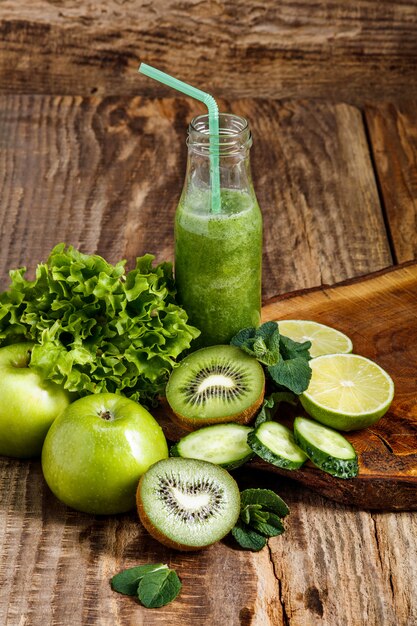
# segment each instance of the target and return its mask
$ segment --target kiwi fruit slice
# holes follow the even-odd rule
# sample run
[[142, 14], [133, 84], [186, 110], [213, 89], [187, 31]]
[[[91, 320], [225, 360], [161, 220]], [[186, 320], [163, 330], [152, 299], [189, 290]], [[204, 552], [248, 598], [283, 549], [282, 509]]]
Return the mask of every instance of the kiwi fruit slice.
[[178, 457], [172, 457], [155, 463], [141, 476], [136, 495], [138, 514], [143, 525], [153, 537], [165, 545], [178, 550], [189, 551], [205, 548], [223, 538], [235, 525], [240, 513], [240, 493], [237, 483], [227, 471], [221, 467], [205, 461]]
[[265, 382], [264, 370], [258, 361], [237, 347], [229, 345], [219, 345], [201, 349], [189, 355], [181, 361], [178, 367], [174, 369], [169, 379], [166, 390], [166, 398], [176, 418], [185, 429], [192, 430], [212, 424], [227, 422], [249, 423], [263, 401]]

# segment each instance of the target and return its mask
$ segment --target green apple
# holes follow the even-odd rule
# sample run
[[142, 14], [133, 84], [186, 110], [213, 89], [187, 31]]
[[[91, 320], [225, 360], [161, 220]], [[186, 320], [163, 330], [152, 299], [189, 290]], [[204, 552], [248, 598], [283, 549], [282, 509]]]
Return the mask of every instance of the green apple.
[[0, 455], [22, 458], [27, 458], [40, 455], [45, 437], [53, 421], [71, 402], [70, 394], [60, 386], [45, 379], [29, 366], [33, 343], [26, 342], [13, 344], [0, 348]]
[[135, 494], [140, 476], [155, 462], [168, 457], [167, 443], [161, 427], [148, 411], [136, 402], [121, 395], [110, 393], [98, 393], [76, 400], [54, 422], [45, 440], [42, 452], [42, 468], [46, 482], [57, 498], [74, 509], [93, 514], [111, 514], [125, 512], [135, 507]]

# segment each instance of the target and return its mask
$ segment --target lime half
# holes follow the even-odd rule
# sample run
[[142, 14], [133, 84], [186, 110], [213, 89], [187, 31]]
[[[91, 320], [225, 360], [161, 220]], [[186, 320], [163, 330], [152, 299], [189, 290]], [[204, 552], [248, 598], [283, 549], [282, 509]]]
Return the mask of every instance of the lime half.
[[339, 430], [349, 431], [364, 428], [374, 423], [386, 413], [392, 401], [394, 393], [394, 384], [390, 376], [379, 365], [364, 357], [353, 354], [335, 354], [320, 356], [311, 360], [312, 376], [308, 389], [301, 395], [300, 400], [307, 413], [321, 423]]
[[314, 321], [302, 320], [276, 320], [279, 326], [279, 332], [283, 335], [287, 336], [297, 342], [311, 341], [312, 345], [310, 351], [311, 356], [315, 357], [328, 354], [343, 353], [348, 353], [352, 352], [352, 340], [340, 331], [323, 324]]

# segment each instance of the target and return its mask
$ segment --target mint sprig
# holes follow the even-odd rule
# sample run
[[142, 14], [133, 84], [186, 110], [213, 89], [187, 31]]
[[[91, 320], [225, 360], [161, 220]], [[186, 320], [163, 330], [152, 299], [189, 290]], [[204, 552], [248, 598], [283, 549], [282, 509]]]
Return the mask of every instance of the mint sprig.
[[175, 571], [169, 568], [167, 564], [156, 563], [137, 566], [127, 569], [113, 576], [111, 580], [111, 586], [113, 590], [126, 595], [133, 596], [137, 596], [140, 602], [147, 608], [158, 608], [167, 604], [177, 597], [182, 587], [181, 581]]
[[238, 347], [252, 356], [265, 366], [267, 372], [278, 390], [288, 390], [298, 395], [307, 389], [311, 376], [311, 369], [308, 362], [311, 357], [309, 353], [311, 342], [307, 341], [302, 343], [296, 342], [279, 333], [279, 326], [277, 322], [270, 321], [263, 324], [258, 328], [249, 328], [243, 329], [232, 338], [231, 344]]
[[241, 547], [253, 551], [260, 551], [266, 544], [268, 538], [282, 534], [285, 529], [281, 519], [289, 514], [288, 506], [274, 491], [266, 489], [247, 489], [241, 492], [241, 506], [240, 515], [238, 521], [232, 530], [232, 535]]
[[274, 322], [267, 322], [258, 328], [247, 328], [243, 329], [233, 337], [230, 343], [240, 348], [255, 358], [260, 362], [268, 366], [277, 363], [280, 357], [280, 337], [277, 331], [278, 325]]

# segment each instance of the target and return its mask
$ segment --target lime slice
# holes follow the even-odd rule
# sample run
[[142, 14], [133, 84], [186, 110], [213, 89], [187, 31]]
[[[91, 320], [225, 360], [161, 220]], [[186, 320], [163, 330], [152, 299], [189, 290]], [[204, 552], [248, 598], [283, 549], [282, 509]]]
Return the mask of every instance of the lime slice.
[[352, 342], [349, 337], [337, 330], [328, 326], [314, 321], [302, 320], [276, 320], [279, 326], [280, 333], [298, 342], [311, 341], [312, 345], [310, 351], [311, 356], [315, 357], [328, 354], [343, 353], [348, 353], [352, 352]]
[[334, 354], [320, 356], [311, 360], [312, 376], [308, 389], [301, 395], [300, 400], [307, 413], [321, 423], [339, 430], [349, 431], [364, 428], [374, 423], [386, 413], [392, 401], [394, 393], [394, 384], [391, 378], [382, 368], [372, 361], [364, 357], [353, 354]]

